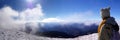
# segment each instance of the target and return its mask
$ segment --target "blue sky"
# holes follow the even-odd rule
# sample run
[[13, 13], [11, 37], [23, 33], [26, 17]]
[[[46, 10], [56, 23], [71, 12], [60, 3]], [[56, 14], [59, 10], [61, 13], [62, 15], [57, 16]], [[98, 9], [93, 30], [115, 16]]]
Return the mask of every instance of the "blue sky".
[[9, 0], [0, 0], [0, 8], [2, 8], [6, 6], [10, 6], [12, 9], [16, 11], [21, 12], [27, 9], [28, 8], [32, 9], [36, 7], [36, 3], [37, 4], [41, 5], [41, 9], [44, 14], [44, 18], [58, 18], [64, 20], [72, 20], [70, 21], [75, 20], [81, 20], [79, 21], [83, 20], [81, 21], [88, 20], [101, 20], [100, 13], [100, 9], [103, 8], [110, 6], [111, 8], [111, 16], [114, 16], [118, 21], [120, 17], [119, 14], [120, 16], [120, 10], [119, 12], [120, 8], [119, 10], [120, 4], [120, 0], [34, 0], [31, 2], [26, 1], [28, 0], [11, 0], [13, 1]]

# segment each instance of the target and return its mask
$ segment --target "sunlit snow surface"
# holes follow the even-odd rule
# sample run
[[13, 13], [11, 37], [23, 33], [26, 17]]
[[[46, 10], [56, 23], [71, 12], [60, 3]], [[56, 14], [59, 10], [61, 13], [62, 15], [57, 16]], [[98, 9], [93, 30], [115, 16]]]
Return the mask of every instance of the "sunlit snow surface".
[[98, 36], [97, 33], [92, 34], [83, 36], [81, 36], [74, 38], [53, 38], [45, 37], [37, 36], [29, 34], [27, 34], [23, 32], [15, 30], [9, 30], [0, 28], [0, 40], [97, 40]]

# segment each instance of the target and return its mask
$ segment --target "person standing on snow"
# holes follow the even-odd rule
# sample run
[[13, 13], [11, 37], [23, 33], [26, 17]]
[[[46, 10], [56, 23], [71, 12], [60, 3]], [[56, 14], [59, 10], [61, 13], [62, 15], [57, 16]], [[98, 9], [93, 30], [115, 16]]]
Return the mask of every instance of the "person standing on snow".
[[113, 36], [113, 31], [118, 32], [119, 31], [119, 27], [116, 21], [115, 22], [115, 18], [110, 16], [110, 7], [106, 8], [102, 8], [101, 11], [102, 22], [100, 24], [98, 28], [98, 40], [111, 40]]

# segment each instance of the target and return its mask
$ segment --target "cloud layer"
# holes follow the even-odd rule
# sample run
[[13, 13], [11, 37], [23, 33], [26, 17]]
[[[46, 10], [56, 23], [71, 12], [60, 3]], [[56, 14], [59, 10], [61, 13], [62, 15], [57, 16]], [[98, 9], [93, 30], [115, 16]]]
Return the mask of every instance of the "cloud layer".
[[18, 12], [9, 7], [5, 6], [4, 8], [0, 9], [0, 27], [9, 27], [10, 28], [18, 26], [19, 25], [15, 25], [16, 23], [14, 19], [12, 17], [18, 16]]
[[44, 14], [43, 14], [41, 6], [38, 4], [37, 4], [35, 8], [31, 9], [27, 9], [24, 11], [20, 13], [20, 16], [21, 20], [25, 20], [29, 21], [33, 20], [32, 21], [40, 20], [41, 18]]
[[36, 21], [35, 22], [40, 20], [43, 15], [44, 15], [42, 11], [41, 5], [39, 4], [37, 4], [35, 8], [31, 9], [29, 9], [29, 8], [21, 12], [15, 11], [17, 10], [13, 10], [11, 7], [7, 6], [6, 6], [1, 9], [0, 10], [0, 27], [2, 28], [11, 29], [15, 29], [20, 30], [25, 28], [26, 24], [26, 23], [31, 21], [31, 22], [29, 25], [35, 28], [36, 27], [37, 27], [36, 23], [32, 23], [32, 22]]
[[47, 18], [41, 21], [44, 22], [62, 22], [65, 21], [57, 18]]

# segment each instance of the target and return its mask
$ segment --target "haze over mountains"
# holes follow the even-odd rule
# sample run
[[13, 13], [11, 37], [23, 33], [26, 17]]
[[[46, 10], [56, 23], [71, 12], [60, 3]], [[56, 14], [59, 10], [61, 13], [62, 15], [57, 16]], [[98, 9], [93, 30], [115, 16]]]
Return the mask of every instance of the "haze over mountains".
[[[56, 37], [68, 38], [75, 37], [79, 36], [86, 35], [94, 33], [98, 33], [97, 32], [98, 25], [93, 23], [94, 24], [88, 25], [83, 24], [85, 23], [68, 23], [64, 24], [60, 23], [54, 23], [56, 22], [52, 23], [44, 23], [44, 26], [40, 26], [39, 24], [40, 27], [37, 32], [38, 36], [39, 34], [43, 36]], [[28, 28], [28, 30], [29, 30], [29, 29]]]

